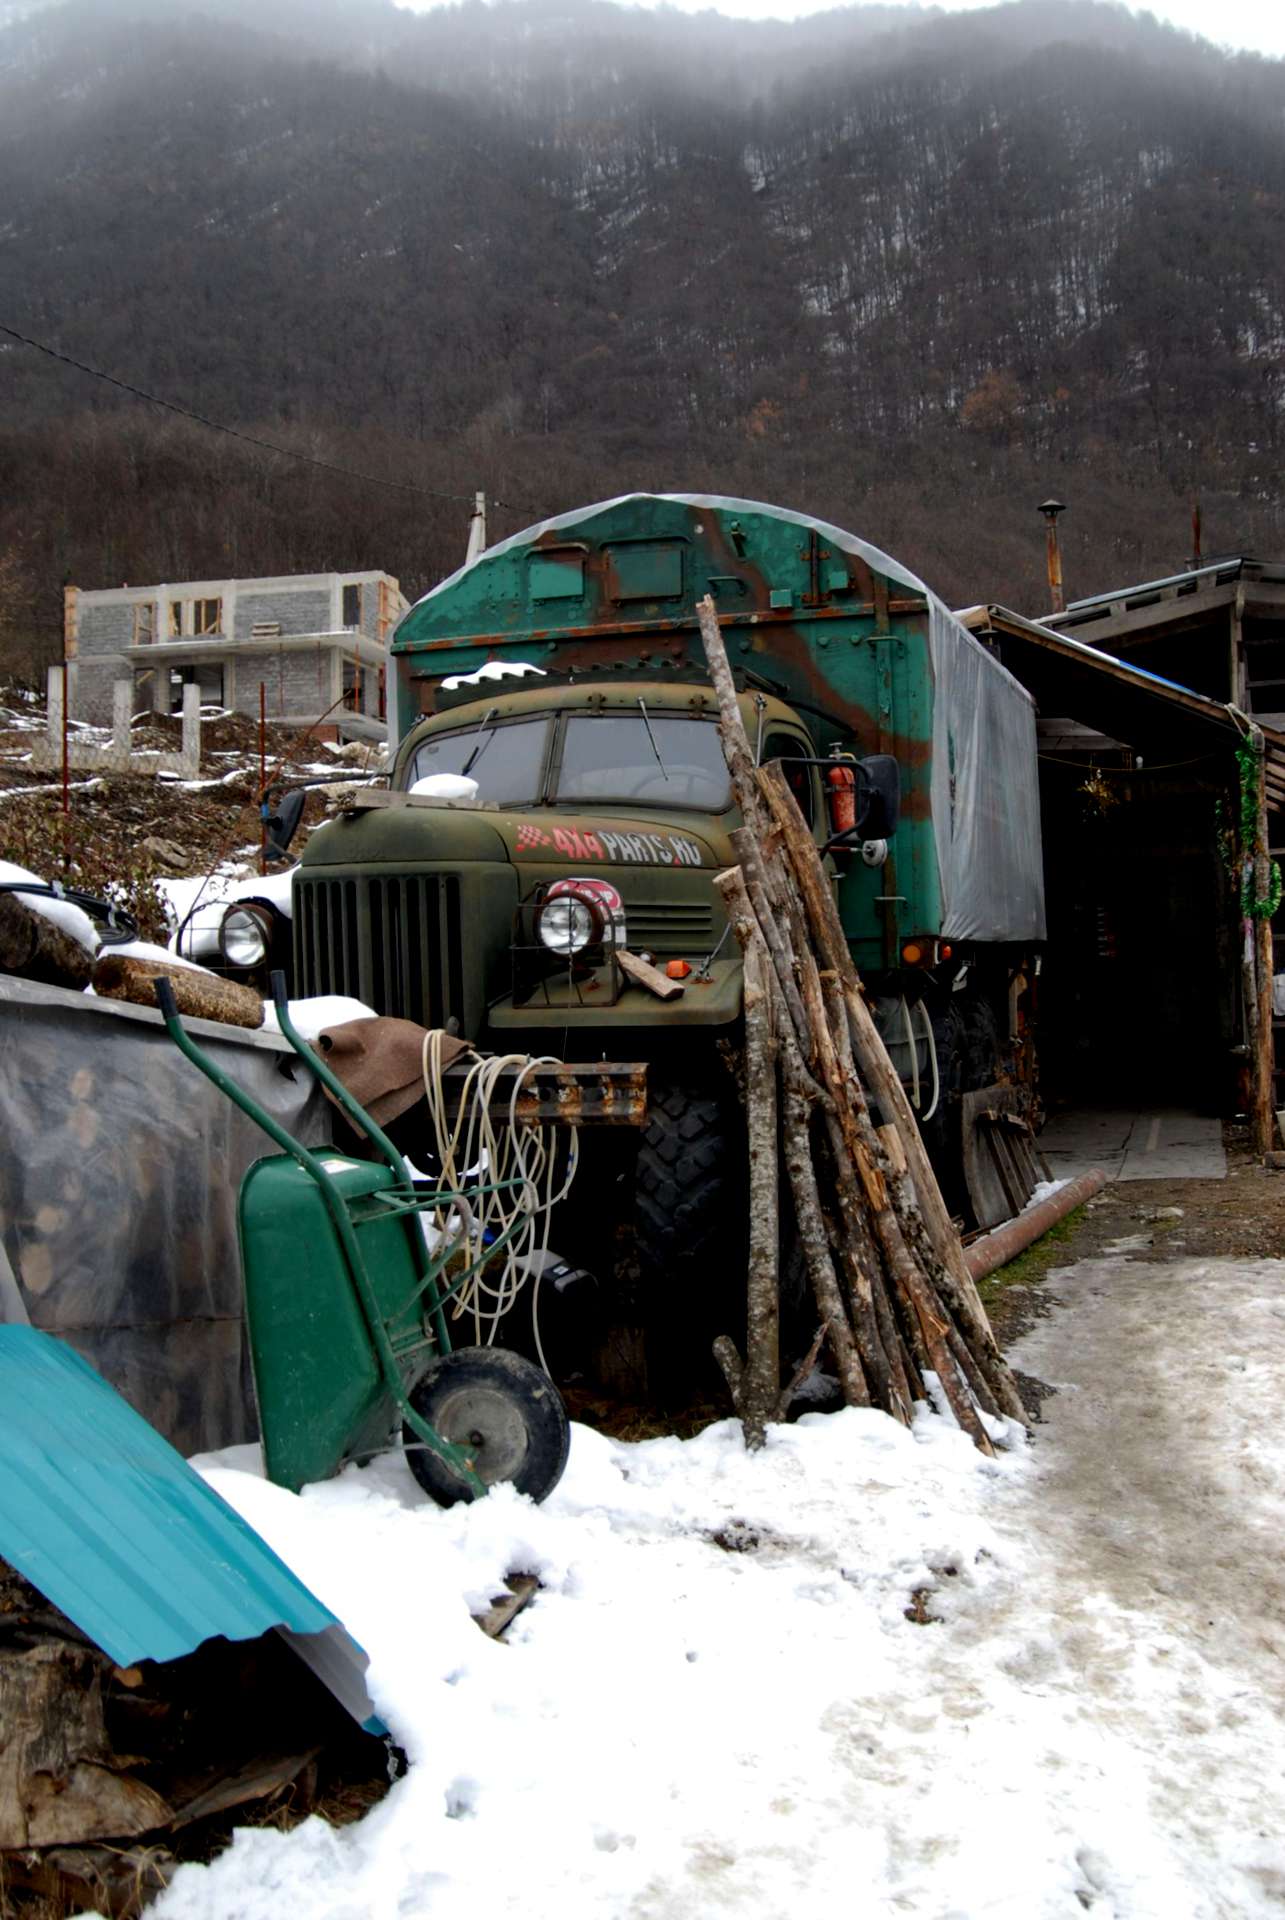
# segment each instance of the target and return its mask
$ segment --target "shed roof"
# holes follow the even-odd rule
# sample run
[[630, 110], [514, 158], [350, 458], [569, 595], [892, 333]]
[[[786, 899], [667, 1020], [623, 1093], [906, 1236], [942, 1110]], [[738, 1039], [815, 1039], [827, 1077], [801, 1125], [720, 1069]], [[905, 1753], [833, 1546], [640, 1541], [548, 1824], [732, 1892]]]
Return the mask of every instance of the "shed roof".
[[1073, 716], [1132, 746], [1148, 758], [1198, 755], [1232, 748], [1253, 723], [1261, 726], [1266, 747], [1268, 787], [1285, 797], [1285, 732], [1252, 720], [1234, 708], [1118, 658], [1044, 622], [1035, 622], [998, 605], [973, 607], [956, 615], [972, 632], [986, 634], [1010, 670], [1030, 690], [1042, 714]]
[[1118, 588], [1070, 603], [1064, 612], [1047, 615], [1040, 624], [1064, 632], [1090, 632], [1095, 640], [1122, 642], [1159, 635], [1195, 625], [1239, 599], [1241, 613], [1279, 617], [1285, 613], [1285, 562], [1260, 560], [1251, 555], [1232, 555], [1156, 580]]

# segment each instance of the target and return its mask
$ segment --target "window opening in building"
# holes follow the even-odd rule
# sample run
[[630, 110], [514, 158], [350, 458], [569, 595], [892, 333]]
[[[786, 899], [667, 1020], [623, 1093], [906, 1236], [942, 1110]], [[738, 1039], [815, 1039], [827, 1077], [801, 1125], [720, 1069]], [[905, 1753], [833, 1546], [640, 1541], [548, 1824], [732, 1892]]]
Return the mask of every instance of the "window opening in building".
[[342, 624], [345, 629], [360, 629], [362, 624], [362, 588], [360, 583], [342, 585]]
[[193, 616], [192, 631], [195, 636], [217, 634], [222, 631], [222, 602], [220, 598], [196, 599], [193, 603]]
[[178, 600], [169, 602], [169, 615], [168, 630], [170, 638], [178, 638], [183, 636], [183, 603]]
[[135, 645], [152, 644], [157, 638], [157, 604], [153, 602], [135, 603], [133, 611], [133, 641]]
[[184, 686], [193, 683], [198, 686], [201, 706], [224, 707], [224, 670], [221, 664], [203, 663], [170, 670], [170, 712], [175, 715], [182, 712]]

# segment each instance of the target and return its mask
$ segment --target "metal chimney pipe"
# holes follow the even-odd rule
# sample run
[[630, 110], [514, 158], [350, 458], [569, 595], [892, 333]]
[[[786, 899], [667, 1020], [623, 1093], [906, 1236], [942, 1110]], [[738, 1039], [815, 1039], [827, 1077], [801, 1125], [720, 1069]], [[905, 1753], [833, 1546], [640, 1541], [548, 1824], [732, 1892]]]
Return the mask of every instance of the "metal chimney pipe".
[[472, 564], [487, 547], [487, 513], [485, 491], [476, 491], [475, 496], [474, 512], [470, 520], [465, 565]]
[[1039, 510], [1046, 520], [1047, 566], [1051, 611], [1060, 614], [1065, 608], [1060, 550], [1056, 518], [1066, 509], [1066, 503], [1050, 497], [1042, 503]]

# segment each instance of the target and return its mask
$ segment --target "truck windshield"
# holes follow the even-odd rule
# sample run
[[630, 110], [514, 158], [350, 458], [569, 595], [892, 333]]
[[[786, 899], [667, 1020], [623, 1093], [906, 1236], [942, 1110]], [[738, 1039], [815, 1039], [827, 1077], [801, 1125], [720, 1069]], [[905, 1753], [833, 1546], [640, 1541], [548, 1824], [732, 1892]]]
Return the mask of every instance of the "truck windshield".
[[571, 715], [566, 718], [561, 765], [554, 797], [559, 802], [593, 800], [644, 802], [648, 805], [722, 812], [730, 803], [729, 778], [714, 720], [654, 712], [618, 713]]
[[478, 781], [480, 799], [504, 806], [534, 805], [540, 798], [550, 718], [544, 714], [537, 718], [500, 724], [490, 721], [465, 731], [430, 736], [416, 749], [409, 772], [408, 785], [433, 774], [461, 774], [467, 769], [470, 778]]

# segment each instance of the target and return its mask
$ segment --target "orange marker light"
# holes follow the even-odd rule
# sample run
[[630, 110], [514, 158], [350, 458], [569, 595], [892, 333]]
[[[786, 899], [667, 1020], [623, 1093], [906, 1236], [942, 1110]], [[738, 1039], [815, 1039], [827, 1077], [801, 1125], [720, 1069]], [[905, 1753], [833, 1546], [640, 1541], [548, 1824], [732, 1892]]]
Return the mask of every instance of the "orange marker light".
[[915, 942], [909, 942], [902, 948], [902, 959], [908, 965], [918, 965], [924, 957], [923, 948]]
[[951, 959], [953, 952], [952, 946], [948, 943], [942, 943], [939, 947], [939, 958], [943, 960]]
[[684, 959], [676, 959], [666, 963], [665, 973], [668, 978], [676, 980], [681, 980], [687, 977], [692, 971], [691, 965]]

